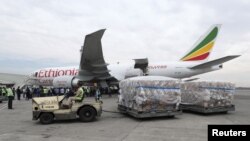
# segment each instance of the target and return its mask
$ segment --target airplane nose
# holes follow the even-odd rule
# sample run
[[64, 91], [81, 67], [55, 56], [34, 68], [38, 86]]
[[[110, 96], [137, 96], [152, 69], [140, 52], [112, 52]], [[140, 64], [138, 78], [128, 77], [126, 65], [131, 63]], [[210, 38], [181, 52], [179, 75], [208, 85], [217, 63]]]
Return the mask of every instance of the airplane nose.
[[34, 73], [31, 73], [27, 76], [32, 77], [34, 76]]
[[29, 77], [36, 77], [37, 76], [37, 72], [31, 72], [33, 73], [29, 74]]

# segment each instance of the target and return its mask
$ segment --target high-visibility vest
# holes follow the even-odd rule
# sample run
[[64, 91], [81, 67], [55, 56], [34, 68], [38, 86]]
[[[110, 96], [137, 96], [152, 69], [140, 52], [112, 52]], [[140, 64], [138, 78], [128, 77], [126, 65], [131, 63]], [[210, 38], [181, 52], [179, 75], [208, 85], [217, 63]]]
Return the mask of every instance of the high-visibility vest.
[[48, 94], [48, 89], [46, 88], [43, 89], [44, 93], [44, 94]]
[[7, 96], [7, 92], [6, 88], [3, 88], [2, 91], [3, 96]]
[[2, 94], [5, 95], [6, 95], [6, 89], [4, 88], [0, 89], [2, 90]]
[[81, 100], [84, 96], [84, 92], [82, 88], [81, 87], [79, 88], [78, 89], [76, 93], [75, 99], [77, 100]]
[[7, 88], [6, 90], [7, 92], [7, 96], [14, 96], [13, 93], [12, 89], [11, 88]]

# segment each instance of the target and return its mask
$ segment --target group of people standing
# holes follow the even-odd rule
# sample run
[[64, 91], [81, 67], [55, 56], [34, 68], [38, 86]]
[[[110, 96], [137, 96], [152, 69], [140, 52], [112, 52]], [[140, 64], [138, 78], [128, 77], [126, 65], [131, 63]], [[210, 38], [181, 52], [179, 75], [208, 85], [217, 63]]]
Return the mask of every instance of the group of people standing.
[[[27, 86], [26, 88], [22, 88], [22, 89], [18, 86], [16, 90], [14, 87], [6, 85], [8, 86], [5, 87], [0, 89], [0, 92], [6, 96], [8, 97], [8, 109], [13, 109], [12, 105], [12, 101], [17, 97], [17, 100], [21, 100], [21, 95], [27, 100], [31, 99], [33, 97], [43, 97], [50, 96], [65, 95], [65, 93], [67, 97], [73, 97], [76, 95], [80, 96], [77, 93], [77, 91], [82, 91], [81, 97], [95, 97], [96, 102], [97, 101], [101, 100], [102, 94], [103, 92], [107, 92], [107, 90], [105, 89], [100, 88], [96, 86], [92, 87], [81, 86], [80, 90], [79, 87], [76, 89], [75, 90], [71, 88], [61, 88], [43, 87], [41, 86], [37, 87], [33, 87]], [[68, 101], [73, 101], [71, 100], [75, 98], [72, 98]], [[79, 101], [79, 97], [75, 99], [78, 99]]]

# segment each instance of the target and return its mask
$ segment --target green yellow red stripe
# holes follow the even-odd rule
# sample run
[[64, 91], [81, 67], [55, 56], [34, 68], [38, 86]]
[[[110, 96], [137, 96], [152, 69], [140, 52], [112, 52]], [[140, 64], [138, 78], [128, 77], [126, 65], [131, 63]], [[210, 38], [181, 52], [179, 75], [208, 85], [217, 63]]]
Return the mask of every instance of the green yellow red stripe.
[[195, 57], [199, 56], [208, 52], [210, 52], [214, 44], [214, 41], [213, 41], [209, 43], [202, 48], [201, 48], [195, 52], [184, 58], [182, 59], [184, 60], [188, 60]]
[[186, 55], [180, 60], [185, 61], [189, 61], [193, 60], [191, 61], [197, 60], [197, 61], [201, 59], [201, 58], [206, 59], [208, 56], [210, 52], [214, 45], [214, 41], [218, 33], [218, 27], [216, 27], [218, 26], [214, 27], [212, 31], [202, 40], [199, 44]]

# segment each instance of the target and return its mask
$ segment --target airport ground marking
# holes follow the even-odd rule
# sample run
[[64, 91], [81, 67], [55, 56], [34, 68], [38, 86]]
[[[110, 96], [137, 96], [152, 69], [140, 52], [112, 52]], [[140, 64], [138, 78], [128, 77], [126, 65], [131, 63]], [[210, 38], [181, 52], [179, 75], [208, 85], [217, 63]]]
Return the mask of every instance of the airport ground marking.
[[0, 109], [1, 110], [2, 110], [7, 107], [7, 103], [3, 105]]

